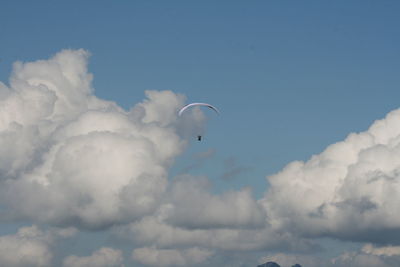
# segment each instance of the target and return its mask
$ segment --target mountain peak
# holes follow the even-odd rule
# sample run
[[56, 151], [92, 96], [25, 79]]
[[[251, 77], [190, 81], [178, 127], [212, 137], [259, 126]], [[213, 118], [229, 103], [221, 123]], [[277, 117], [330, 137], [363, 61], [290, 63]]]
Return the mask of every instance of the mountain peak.
[[[266, 262], [266, 263], [256, 266], [258, 267], [280, 267], [280, 265], [274, 262]], [[296, 264], [291, 267], [303, 267], [299, 264]]]
[[266, 262], [266, 263], [256, 266], [258, 267], [280, 267], [280, 265], [274, 262]]

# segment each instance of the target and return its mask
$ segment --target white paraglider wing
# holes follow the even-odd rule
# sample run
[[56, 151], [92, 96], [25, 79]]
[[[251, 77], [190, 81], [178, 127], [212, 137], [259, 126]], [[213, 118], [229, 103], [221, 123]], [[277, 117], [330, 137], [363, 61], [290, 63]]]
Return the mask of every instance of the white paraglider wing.
[[[186, 105], [179, 110], [179, 116], [181, 116], [185, 111], [191, 107], [196, 106], [204, 106], [209, 108], [213, 110], [218, 114], [220, 114], [219, 113], [218, 109], [210, 104], [206, 103], [192, 103], [187, 105]], [[197, 140], [200, 141], [202, 140], [202, 135], [200, 134], [198, 135], [197, 136]]]
[[218, 114], [219, 114], [219, 112], [217, 108], [209, 104], [205, 103], [192, 103], [187, 105], [183, 107], [182, 107], [178, 114], [179, 114], [180, 117], [184, 111], [193, 106], [205, 106], [213, 110]]

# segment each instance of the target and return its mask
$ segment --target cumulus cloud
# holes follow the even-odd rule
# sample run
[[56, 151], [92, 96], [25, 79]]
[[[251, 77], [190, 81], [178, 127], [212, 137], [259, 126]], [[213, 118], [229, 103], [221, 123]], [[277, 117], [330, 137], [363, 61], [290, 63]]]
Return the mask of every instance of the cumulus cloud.
[[399, 202], [400, 180], [400, 110], [396, 110], [389, 113], [384, 119], [374, 122], [366, 132], [350, 134], [345, 140], [329, 146], [321, 154], [312, 156], [307, 162], [296, 161], [289, 164], [280, 172], [268, 178], [270, 187], [262, 201], [269, 215], [270, 222], [275, 228], [291, 230], [309, 236], [329, 236], [358, 241], [363, 240], [374, 242], [398, 242], [400, 231], [400, 215], [396, 211]]
[[[206, 178], [184, 175], [175, 179], [170, 185], [163, 203], [155, 213], [125, 226], [114, 227], [114, 233], [118, 238], [127, 239], [135, 244], [134, 260], [150, 265], [162, 264], [171, 265], [186, 265], [190, 264], [184, 259], [188, 249], [195, 248], [205, 250], [213, 255], [231, 255], [237, 253], [242, 253], [267, 250], [304, 251], [302, 252], [318, 249], [316, 245], [308, 240], [299, 238], [289, 232], [275, 232], [266, 222], [266, 216], [260, 205], [252, 197], [249, 189], [228, 192], [217, 195], [210, 193], [212, 187]], [[204, 266], [212, 266], [222, 258], [210, 256]], [[165, 263], [159, 263], [154, 259], [159, 257], [165, 259]], [[171, 262], [170, 258], [177, 258], [179, 262]]]
[[29, 227], [21, 227], [16, 234], [0, 236], [0, 266], [50, 266], [53, 258], [51, 247], [53, 245], [54, 241], [60, 238], [72, 237], [77, 231], [73, 229], [51, 229], [47, 231], [42, 231], [36, 225]]
[[279, 233], [272, 230], [268, 227], [258, 228], [243, 228], [238, 227], [226, 228], [194, 228], [182, 227], [168, 223], [166, 219], [168, 218], [170, 208], [168, 204], [164, 204], [153, 216], [148, 216], [139, 221], [134, 222], [129, 225], [114, 228], [114, 235], [121, 239], [127, 239], [133, 242], [139, 248], [156, 246], [157, 249], [181, 249], [194, 247], [205, 248], [213, 252], [225, 252], [230, 253], [241, 252], [258, 251], [268, 249], [273, 249], [277, 250], [282, 249], [286, 251], [309, 251], [317, 249], [314, 243], [303, 239], [299, 239], [295, 236], [289, 233], [281, 232]]
[[[207, 178], [181, 175], [168, 184], [168, 170], [185, 148], [188, 139], [204, 132], [206, 118], [199, 108], [192, 108], [178, 119], [177, 112], [184, 104], [185, 96], [168, 91], [146, 91], [146, 98], [127, 111], [112, 102], [97, 98], [91, 85], [92, 75], [87, 71], [88, 53], [84, 50], [64, 50], [47, 60], [15, 63], [9, 85], [0, 82], [0, 220], [31, 220], [38, 223], [98, 230], [113, 226], [118, 235], [133, 240], [132, 260], [151, 265], [182, 266], [207, 262], [217, 253], [277, 250], [293, 253], [308, 252], [317, 248], [311, 238], [325, 236], [347, 240], [373, 242], [357, 252], [348, 252], [325, 264], [335, 266], [369, 266], [362, 264], [396, 266], [399, 257], [400, 215], [396, 212], [399, 201], [400, 176], [400, 110], [391, 111], [384, 119], [374, 122], [366, 132], [349, 134], [345, 140], [329, 146], [324, 151], [305, 162], [297, 161], [290, 163], [280, 172], [267, 178], [270, 186], [261, 200], [255, 200], [249, 188], [214, 194]], [[50, 234], [34, 227], [20, 230], [17, 234], [0, 237], [0, 262], [5, 262], [7, 266], [49, 266], [53, 260], [49, 247], [55, 238], [73, 234], [67, 231]], [[122, 265], [121, 250], [103, 248], [86, 257], [70, 256], [64, 259], [64, 266]], [[317, 259], [301, 254], [273, 254], [268, 259], [283, 262], [283, 266], [297, 262], [312, 266], [323, 265]], [[231, 159], [226, 162], [223, 178], [227, 179], [248, 170]], [[213, 156], [216, 152], [212, 149], [196, 156], [199, 163]], [[188, 166], [186, 171], [199, 166]]]
[[98, 250], [93, 252], [91, 256], [81, 256], [83, 257], [73, 255], [66, 257], [63, 262], [63, 267], [89, 267], [93, 266], [100, 267], [120, 267], [124, 266], [123, 263], [123, 258], [122, 251], [113, 248], [103, 247]]
[[[153, 212], [157, 207], [167, 185], [167, 177], [168, 169], [177, 155], [181, 153], [186, 143], [179, 131], [180, 123], [177, 119], [177, 111], [184, 103], [184, 97], [169, 91], [146, 91], [147, 99], [133, 107], [130, 111], [123, 110], [114, 103], [96, 98], [91, 84], [92, 76], [87, 70], [88, 53], [83, 50], [63, 50], [50, 59], [27, 63], [17, 62], [14, 66], [9, 87], [1, 83], [0, 116], [0, 164], [1, 202], [4, 207], [2, 218], [13, 219], [21, 218], [58, 225], [72, 225], [85, 228], [98, 229], [112, 225], [131, 221]], [[201, 125], [202, 121], [193, 117], [191, 123]], [[187, 116], [195, 116], [193, 112], [189, 112]]]
[[394, 267], [400, 265], [400, 246], [376, 246], [370, 243], [365, 245], [358, 251], [346, 252], [332, 260], [333, 266], [354, 266], [358, 267], [365, 266], [381, 266]]
[[154, 266], [187, 266], [203, 262], [209, 258], [213, 254], [209, 250], [201, 249], [196, 247], [192, 248], [177, 250], [179, 249], [158, 249], [154, 247], [144, 247], [142, 248], [134, 249], [132, 253], [132, 258], [137, 261], [143, 264]]
[[338, 257], [332, 259], [332, 266], [337, 267], [353, 266], [356, 267], [373, 267], [377, 266], [388, 267], [393, 267], [398, 266], [398, 261], [397, 264], [389, 264], [382, 258], [378, 256], [356, 252], [346, 252], [344, 253]]
[[362, 248], [362, 252], [363, 252], [367, 254], [389, 256], [394, 256], [399, 255], [400, 257], [400, 246], [385, 246], [377, 247], [372, 244], [367, 244]]
[[248, 187], [238, 191], [232, 191], [217, 195], [213, 195], [209, 192], [211, 187], [207, 179], [200, 177], [192, 177], [188, 175], [183, 175], [174, 181], [169, 192], [170, 202], [167, 221], [175, 225], [185, 228], [199, 229], [210, 228], [262, 228], [265, 224], [265, 214], [262, 208], [252, 197], [251, 191]]
[[367, 244], [357, 251], [346, 251], [333, 258], [321, 257], [311, 254], [303, 254], [281, 253], [273, 254], [259, 259], [259, 263], [264, 263], [270, 261], [276, 262], [282, 267], [290, 267], [295, 265], [295, 263], [305, 267], [318, 267], [322, 266], [333, 267], [346, 267], [350, 266], [355, 267], [373, 267], [377, 266], [390, 267], [395, 267], [400, 265], [400, 257], [399, 248], [394, 246], [376, 247], [371, 244]]
[[[266, 228], [265, 211], [252, 197], [250, 189], [228, 192], [218, 195], [210, 193], [209, 181], [200, 177], [182, 176], [168, 185], [167, 181], [168, 171], [174, 160], [183, 150], [187, 142], [185, 138], [204, 132], [205, 115], [198, 108], [191, 109], [178, 119], [177, 112], [184, 103], [184, 96], [168, 91], [146, 91], [146, 98], [127, 112], [114, 103], [97, 98], [91, 85], [92, 76], [87, 70], [88, 53], [83, 50], [64, 50], [47, 60], [15, 64], [9, 86], [0, 83], [0, 189], [1, 219], [6, 220], [32, 220], [39, 223], [99, 230], [110, 226], [119, 225], [135, 236], [136, 257], [157, 251], [161, 258], [176, 253], [181, 262], [192, 263], [205, 260], [214, 250], [249, 250], [266, 246], [283, 246], [293, 239], [290, 235], [274, 233]], [[88, 257], [71, 256], [65, 259], [64, 264], [85, 264], [109, 252], [101, 250]], [[199, 157], [207, 158], [215, 153], [213, 149]], [[198, 260], [188, 260], [197, 256]], [[184, 246], [176, 248], [180, 244]]]

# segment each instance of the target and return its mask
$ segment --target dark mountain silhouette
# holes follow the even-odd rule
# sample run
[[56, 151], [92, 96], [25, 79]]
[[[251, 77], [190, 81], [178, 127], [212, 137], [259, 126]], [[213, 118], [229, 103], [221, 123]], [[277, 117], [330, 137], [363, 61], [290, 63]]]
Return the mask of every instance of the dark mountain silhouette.
[[[280, 265], [274, 262], [266, 262], [266, 263], [256, 266], [258, 267], [281, 267]], [[303, 267], [299, 264], [296, 264], [291, 267]]]
[[257, 266], [258, 267], [279, 267], [281, 266], [274, 262], [268, 262]]

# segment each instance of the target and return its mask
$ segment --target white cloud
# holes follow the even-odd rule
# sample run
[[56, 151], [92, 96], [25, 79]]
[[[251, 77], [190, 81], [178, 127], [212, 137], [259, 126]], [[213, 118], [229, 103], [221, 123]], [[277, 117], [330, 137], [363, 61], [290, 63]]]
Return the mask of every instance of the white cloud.
[[283, 232], [279, 233], [275, 232], [268, 227], [248, 229], [238, 228], [209, 228], [205, 229], [197, 228], [185, 228], [169, 224], [166, 220], [170, 208], [168, 204], [161, 206], [155, 215], [145, 217], [141, 220], [126, 226], [121, 226], [114, 228], [114, 233], [118, 238], [131, 240], [136, 246], [143, 247], [155, 246], [159, 249], [168, 249], [198, 247], [205, 248], [211, 251], [224, 251], [229, 252], [262, 250], [267, 249], [280, 249], [298, 251], [310, 251], [316, 247], [312, 242], [298, 238], [292, 234]]
[[391, 264], [387, 264], [382, 258], [378, 256], [355, 252], [346, 252], [336, 258], [332, 259], [332, 265], [336, 267], [354, 266], [355, 267], [374, 267], [378, 266], [387, 267], [393, 267], [398, 266], [398, 261], [396, 265]]
[[[35, 221], [61, 225], [68, 225], [96, 229], [134, 220], [151, 213], [156, 209], [167, 185], [167, 172], [175, 157], [181, 153], [186, 143], [178, 134], [177, 110], [184, 104], [184, 97], [169, 91], [147, 91], [145, 100], [126, 112], [114, 103], [98, 99], [94, 96], [91, 84], [92, 76], [87, 70], [88, 53], [83, 50], [64, 50], [49, 59], [28, 63], [17, 62], [14, 66], [9, 89], [1, 83], [0, 116], [0, 162], [1, 200], [7, 211], [2, 217], [27, 218]], [[194, 119], [191, 124], [202, 123], [202, 121]]]
[[345, 251], [338, 256], [333, 258], [327, 258], [326, 256], [322, 258], [312, 254], [302, 254], [280, 253], [270, 255], [259, 259], [259, 263], [264, 263], [270, 261], [278, 263], [282, 267], [289, 267], [293, 266], [297, 263], [305, 267], [318, 267], [322, 266], [331, 267], [373, 267], [377, 266], [381, 267], [395, 267], [400, 265], [400, 260], [398, 248], [390, 247], [381, 247], [377, 248], [370, 244], [368, 244], [358, 251]]
[[[130, 111], [124, 111], [114, 103], [95, 98], [91, 84], [92, 76], [87, 70], [88, 53], [83, 50], [64, 50], [50, 59], [28, 63], [16, 63], [9, 88], [1, 83], [0, 134], [0, 204], [5, 208], [1, 210], [3, 219], [30, 219], [36, 222], [58, 225], [68, 225], [90, 229], [100, 229], [116, 225], [130, 224], [126, 228], [142, 248], [151, 248], [155, 245], [165, 255], [176, 249], [175, 245], [182, 244], [182, 248], [177, 253], [188, 262], [186, 258], [197, 250], [209, 253], [216, 250], [250, 250], [255, 248], [285, 246], [303, 246], [302, 241], [295, 241], [293, 245], [288, 245], [293, 239], [290, 234], [277, 234], [266, 228], [264, 209], [252, 198], [250, 189], [216, 195], [209, 193], [207, 182], [198, 177], [178, 179], [168, 187], [167, 180], [168, 170], [174, 160], [184, 149], [186, 142], [184, 138], [204, 131], [205, 117], [198, 108], [191, 109], [178, 119], [177, 112], [184, 103], [184, 97], [169, 91], [146, 91], [146, 100], [134, 106]], [[89, 259], [70, 256], [68, 262]]]
[[132, 254], [132, 258], [137, 261], [143, 264], [155, 266], [187, 266], [203, 262], [209, 258], [213, 253], [207, 250], [198, 248], [197, 247], [185, 249], [158, 249], [154, 247], [145, 247], [139, 248], [133, 250]]
[[375, 242], [395, 242], [391, 236], [395, 239], [400, 228], [400, 215], [395, 212], [399, 203], [400, 177], [400, 110], [396, 110], [388, 114], [385, 119], [377, 121], [365, 132], [357, 134], [351, 134], [343, 141], [330, 146], [320, 154], [314, 156], [307, 162], [296, 161], [289, 164], [280, 172], [268, 178], [271, 185], [262, 201], [269, 216], [269, 221], [276, 229], [284, 229], [312, 236], [318, 236], [325, 235], [353, 240], [369, 240]]
[[169, 192], [170, 206], [168, 217], [166, 221], [172, 224], [185, 228], [197, 229], [228, 228], [262, 228], [265, 224], [265, 213], [261, 206], [253, 199], [250, 188], [245, 188], [239, 191], [232, 191], [216, 195], [210, 193], [210, 186], [207, 179], [200, 177], [192, 177], [188, 175], [183, 175], [174, 181]]
[[52, 245], [56, 239], [70, 237], [77, 232], [73, 229], [51, 229], [45, 232], [41, 231], [37, 226], [32, 226], [30, 227], [26, 227], [20, 228], [16, 234], [10, 235], [0, 236], [0, 266], [51, 266], [53, 255], [51, 249]]
[[376, 266], [391, 267], [395, 267], [400, 266], [400, 250], [399, 246], [376, 246], [372, 244], [368, 243], [361, 248], [357, 251], [345, 251], [340, 255], [330, 260], [330, 264], [326, 266], [341, 267], [353, 266], [356, 267], [372, 267]]
[[85, 256], [81, 257], [73, 255], [66, 257], [63, 262], [63, 267], [90, 267], [94, 266], [99, 267], [120, 267], [124, 266], [123, 263], [123, 258], [122, 251], [113, 248], [103, 247], [98, 250], [93, 252], [91, 256]]
[[178, 119], [177, 114], [178, 108], [181, 107], [185, 99], [182, 95], [177, 96], [176, 94], [170, 91], [167, 91], [161, 94], [156, 91], [147, 91], [146, 95], [148, 99], [143, 101], [142, 103], [138, 104], [136, 108], [143, 108], [145, 112], [142, 118], [142, 122], [147, 124], [152, 123], [156, 123], [163, 127], [167, 126], [172, 123], [176, 123]]
[[364, 254], [369, 254], [381, 256], [381, 255], [386, 256], [393, 256], [400, 255], [400, 246], [387, 246], [377, 247], [372, 244], [367, 244], [362, 248], [362, 252], [366, 253]]
[[[396, 212], [400, 197], [400, 109], [389, 113], [385, 119], [375, 122], [366, 132], [350, 135], [343, 141], [332, 145], [306, 162], [297, 161], [289, 164], [280, 172], [268, 178], [270, 185], [263, 199], [256, 201], [248, 188], [213, 195], [208, 179], [183, 175], [168, 185], [168, 169], [187, 144], [186, 137], [192, 138], [204, 131], [205, 115], [196, 107], [178, 118], [176, 113], [185, 102], [184, 96], [168, 91], [146, 91], [146, 99], [126, 111], [111, 102], [98, 99], [91, 85], [92, 76], [87, 70], [88, 53], [83, 50], [64, 50], [49, 59], [28, 63], [15, 63], [9, 86], [0, 83], [0, 216], [3, 220], [24, 219], [56, 225], [95, 229], [119, 225], [115, 230], [135, 243], [132, 258], [145, 264], [188, 265], [206, 261], [215, 253], [230, 253], [271, 249], [294, 253], [307, 252], [315, 248], [312, 237], [327, 236], [355, 241], [366, 240], [375, 244], [367, 245], [359, 252], [350, 252], [337, 257], [332, 264], [337, 267], [352, 263], [359, 267], [366, 262], [396, 266], [399, 251], [400, 215]], [[44, 266], [51, 264], [52, 256], [49, 245], [55, 237], [37, 230], [39, 234], [27, 238], [22, 234], [0, 237], [0, 257], [11, 266], [35, 265]], [[76, 266], [100, 260], [121, 264], [119, 250], [104, 248], [86, 257], [70, 256], [65, 259], [65, 265]], [[318, 266], [318, 260], [301, 254], [273, 254], [269, 258], [301, 261]], [[242, 169], [231, 163], [230, 174], [240, 173]], [[14, 248], [17, 252], [15, 258], [7, 254]], [[209, 150], [202, 157], [212, 156], [215, 151]], [[163, 259], [162, 263], [155, 263], [154, 258]], [[66, 231], [58, 237], [72, 234]]]

